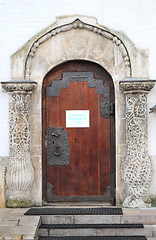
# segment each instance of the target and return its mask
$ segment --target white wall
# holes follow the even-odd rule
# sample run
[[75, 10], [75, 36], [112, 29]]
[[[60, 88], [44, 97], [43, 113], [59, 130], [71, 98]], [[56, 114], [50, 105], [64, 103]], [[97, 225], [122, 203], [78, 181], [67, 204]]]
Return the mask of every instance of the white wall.
[[[0, 28], [1, 32], [0, 37], [0, 81], [6, 81], [11, 80], [10, 56], [34, 35], [55, 21], [56, 16], [80, 14], [92, 16], [96, 17], [101, 25], [103, 25], [118, 31], [121, 30], [132, 40], [137, 47], [149, 49], [149, 77], [152, 79], [156, 79], [156, 0], [81, 0], [77, 1], [69, 0], [37, 0], [0, 0]], [[8, 94], [0, 92], [0, 156], [5, 156], [9, 154], [8, 144], [9, 140], [8, 131]], [[155, 145], [156, 139], [156, 113], [149, 114], [149, 153], [152, 155], [156, 155], [156, 149]], [[149, 107], [152, 107], [156, 102], [156, 86], [149, 95]]]

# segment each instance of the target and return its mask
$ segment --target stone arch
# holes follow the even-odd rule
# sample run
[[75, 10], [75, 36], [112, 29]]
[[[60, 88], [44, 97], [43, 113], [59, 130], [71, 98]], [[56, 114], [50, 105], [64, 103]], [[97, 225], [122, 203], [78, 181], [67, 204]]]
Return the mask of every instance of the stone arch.
[[[107, 71], [114, 75], [117, 68], [123, 68], [125, 77], [131, 77], [131, 67], [129, 55], [127, 50], [124, 44], [121, 39], [114, 34], [107, 30], [103, 29], [98, 26], [94, 26], [83, 22], [79, 19], [76, 19], [74, 22], [61, 26], [51, 29], [40, 37], [35, 41], [33, 43], [30, 49], [26, 59], [24, 74], [24, 78], [27, 80], [30, 80], [33, 69], [33, 63], [37, 53], [43, 46], [46, 48], [45, 44], [49, 41], [55, 46], [55, 38], [59, 38], [56, 41], [60, 41], [60, 49], [62, 61], [72, 60], [76, 58], [81, 59], [86, 59], [94, 61], [101, 64]], [[50, 64], [54, 66], [54, 62], [56, 64], [60, 63], [55, 61], [57, 57], [59, 60], [59, 56], [55, 56], [55, 59], [50, 56], [50, 50], [52, 50], [52, 46], [50, 47], [46, 53], [44, 60], [48, 58]], [[68, 45], [71, 49], [69, 53], [67, 49], [61, 49], [61, 38], [64, 33], [65, 41], [68, 41]], [[73, 31], [72, 37], [68, 33]], [[77, 34], [80, 35], [77, 39]], [[47, 64], [47, 69], [49, 69]]]
[[[117, 185], [116, 198], [116, 204], [118, 205], [122, 203], [125, 197], [124, 192], [123, 183], [121, 179], [121, 174], [122, 166], [120, 166], [125, 156], [126, 144], [125, 121], [125, 109], [124, 96], [119, 87], [119, 82], [125, 78], [138, 77], [148, 77], [147, 63], [144, 51], [137, 50], [131, 42], [123, 33], [116, 32], [107, 28], [100, 26], [94, 18], [82, 16], [73, 16], [58, 18], [54, 24], [35, 36], [22, 48], [12, 56], [12, 81], [11, 88], [6, 87], [9, 92], [20, 91], [20, 94], [31, 92], [31, 89], [35, 89], [31, 97], [31, 117], [29, 120], [31, 136], [30, 147], [31, 158], [34, 171], [34, 180], [32, 185], [29, 190], [31, 198], [34, 201], [35, 205], [42, 205], [42, 111], [41, 105], [42, 101], [42, 85], [45, 75], [52, 69], [62, 63], [71, 60], [86, 60], [97, 63], [105, 69], [111, 76], [114, 82], [116, 110], [115, 109], [116, 121], [116, 181]], [[37, 83], [37, 87], [29, 87], [28, 84], [33, 85], [35, 81]], [[9, 192], [10, 196], [14, 195], [10, 192]], [[139, 68], [136, 66], [142, 64]]]

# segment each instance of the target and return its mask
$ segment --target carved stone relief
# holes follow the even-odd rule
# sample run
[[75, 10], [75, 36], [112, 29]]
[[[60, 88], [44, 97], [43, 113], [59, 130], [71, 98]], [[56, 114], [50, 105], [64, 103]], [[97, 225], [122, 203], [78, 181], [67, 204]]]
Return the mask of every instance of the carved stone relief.
[[31, 91], [36, 87], [36, 83], [32, 82], [27, 82], [21, 81], [17, 82], [3, 82], [2, 85], [4, 89], [10, 92], [9, 124], [10, 126], [10, 159], [8, 164], [6, 180], [8, 191], [11, 192], [10, 199], [29, 199], [29, 191], [34, 179], [34, 172], [31, 160], [30, 153], [30, 103]]
[[30, 78], [32, 64], [33, 58], [34, 57], [37, 50], [42, 44], [51, 38], [58, 34], [61, 34], [62, 32], [66, 32], [72, 29], [80, 29], [78, 30], [84, 29], [88, 31], [94, 32], [96, 34], [100, 35], [105, 38], [111, 41], [115, 44], [116, 47], [118, 47], [121, 54], [127, 70], [128, 75], [130, 71], [130, 60], [127, 49], [126, 48], [122, 41], [115, 35], [109, 32], [98, 27], [95, 27], [91, 25], [84, 23], [78, 19], [72, 23], [53, 29], [48, 32], [36, 41], [33, 44], [29, 52], [28, 56], [26, 60], [25, 71], [25, 79], [29, 80]]
[[147, 130], [147, 94], [152, 87], [154, 86], [154, 82], [150, 81], [139, 81], [121, 81], [120, 84], [124, 90], [126, 97], [126, 156], [124, 162], [124, 172], [123, 179], [127, 189], [127, 196], [123, 203], [123, 207], [150, 207], [149, 193], [148, 193], [151, 180], [151, 163], [150, 159], [148, 155], [148, 150], [147, 143], [148, 145]]

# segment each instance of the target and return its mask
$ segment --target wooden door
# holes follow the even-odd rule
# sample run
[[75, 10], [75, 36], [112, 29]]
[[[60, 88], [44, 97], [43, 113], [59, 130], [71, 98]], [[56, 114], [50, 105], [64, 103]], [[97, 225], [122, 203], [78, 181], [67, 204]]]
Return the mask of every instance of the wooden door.
[[[70, 61], [57, 67], [48, 73], [43, 82], [43, 196], [46, 201], [87, 201], [91, 200], [114, 201], [115, 176], [114, 149], [115, 142], [114, 131], [114, 90], [112, 78], [102, 67], [94, 63], [85, 61]], [[73, 115], [67, 116], [68, 113]]]

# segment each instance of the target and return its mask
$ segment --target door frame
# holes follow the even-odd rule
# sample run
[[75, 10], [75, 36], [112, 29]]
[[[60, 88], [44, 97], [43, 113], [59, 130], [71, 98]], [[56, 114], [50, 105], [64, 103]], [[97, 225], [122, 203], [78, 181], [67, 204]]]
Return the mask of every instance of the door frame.
[[[64, 22], [65, 19], [55, 25], [55, 24], [48, 28], [44, 33], [42, 32], [40, 37], [36, 37], [29, 49], [24, 67], [24, 71], [25, 79], [28, 80], [37, 81], [38, 85], [36, 92], [32, 96], [32, 113], [31, 128], [33, 129], [32, 133], [32, 147], [33, 151], [32, 158], [35, 166], [36, 179], [31, 191], [31, 196], [37, 204], [42, 205], [42, 158], [42, 113], [41, 109], [42, 89], [43, 80], [46, 74], [61, 63], [71, 60], [88, 60], [99, 64], [110, 74], [114, 82], [115, 92], [115, 100], [116, 108], [115, 112], [116, 124], [115, 122], [116, 130], [116, 188], [117, 190], [115, 194], [116, 198], [116, 205], [120, 205], [123, 201], [125, 197], [123, 193], [125, 187], [121, 176], [122, 166], [121, 162], [125, 155], [125, 139], [122, 137], [126, 135], [125, 130], [121, 125], [125, 126], [125, 114], [124, 96], [121, 89], [119, 87], [119, 82], [127, 77], [131, 77], [131, 64], [128, 50], [125, 46], [125, 38], [122, 39], [116, 32], [104, 28], [99, 25], [92, 19], [84, 19], [75, 17]], [[82, 23], [83, 28], [80, 27]], [[38, 118], [36, 121], [36, 114]]]

